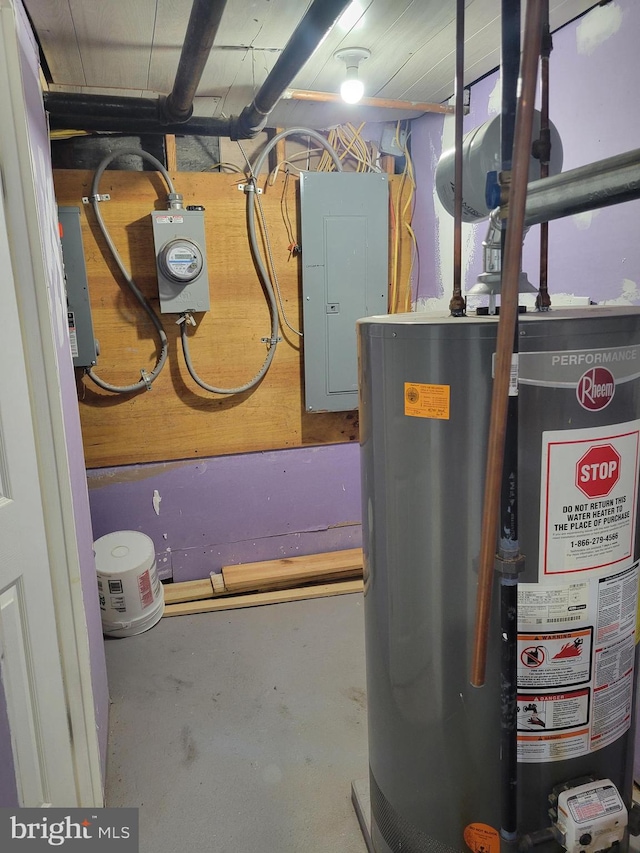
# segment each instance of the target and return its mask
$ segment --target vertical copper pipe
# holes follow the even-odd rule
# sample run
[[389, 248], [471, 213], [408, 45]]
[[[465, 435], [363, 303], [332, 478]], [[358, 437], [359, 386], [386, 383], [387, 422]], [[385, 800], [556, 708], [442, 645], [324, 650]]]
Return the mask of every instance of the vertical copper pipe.
[[462, 220], [463, 198], [463, 164], [462, 149], [464, 98], [464, 42], [465, 20], [465, 0], [457, 0], [456, 9], [456, 62], [455, 85], [455, 136], [454, 181], [455, 185], [454, 196], [454, 247], [453, 270], [453, 292], [449, 307], [451, 314], [457, 317], [464, 316], [466, 309], [466, 301], [462, 294]]
[[528, 0], [526, 12], [521, 70], [521, 90], [517, 110], [512, 175], [509, 199], [509, 220], [502, 273], [501, 308], [498, 328], [485, 486], [474, 648], [471, 675], [471, 685], [478, 687], [484, 685], [485, 675], [501, 486], [511, 365], [518, 306], [518, 282], [520, 269], [528, 175], [542, 18], [542, 0]]
[[[549, 22], [549, 0], [544, 0], [543, 7], [542, 39], [541, 54], [541, 110], [539, 147], [540, 165], [540, 179], [547, 178], [549, 174], [550, 146], [549, 111], [549, 61], [552, 44]], [[539, 291], [536, 301], [536, 308], [541, 311], [547, 311], [551, 305], [551, 300], [548, 290], [548, 221], [540, 224], [540, 260]]]

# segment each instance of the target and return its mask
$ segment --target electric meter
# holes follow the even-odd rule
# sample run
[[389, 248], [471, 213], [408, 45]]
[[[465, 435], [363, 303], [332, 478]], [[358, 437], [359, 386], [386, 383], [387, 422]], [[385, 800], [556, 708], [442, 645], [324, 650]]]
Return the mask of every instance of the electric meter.
[[162, 211], [153, 211], [151, 215], [155, 248], [160, 308], [161, 314], [209, 311], [210, 306], [209, 281], [207, 268], [204, 208], [196, 209], [187, 208]]
[[174, 281], [180, 283], [189, 283], [196, 279], [202, 271], [203, 265], [202, 253], [196, 244], [190, 240], [184, 239], [173, 239], [162, 247], [158, 256], [158, 262], [165, 274]]

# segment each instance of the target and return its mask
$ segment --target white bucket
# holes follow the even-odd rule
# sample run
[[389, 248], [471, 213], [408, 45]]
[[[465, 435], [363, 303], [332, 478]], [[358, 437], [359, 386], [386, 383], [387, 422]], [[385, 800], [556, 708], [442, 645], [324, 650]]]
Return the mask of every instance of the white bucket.
[[104, 535], [94, 542], [103, 634], [114, 637], [126, 637], [142, 633], [155, 625], [161, 618], [164, 607], [164, 597], [163, 588], [157, 576], [154, 543], [148, 536], [140, 532], [126, 530]]

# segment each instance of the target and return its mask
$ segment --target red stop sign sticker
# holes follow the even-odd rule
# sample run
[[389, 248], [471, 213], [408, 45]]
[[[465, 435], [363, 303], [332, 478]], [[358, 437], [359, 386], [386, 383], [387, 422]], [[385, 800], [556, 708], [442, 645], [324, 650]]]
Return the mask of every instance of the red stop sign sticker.
[[576, 486], [587, 498], [601, 498], [607, 496], [612, 490], [620, 478], [621, 456], [611, 444], [594, 445], [581, 457], [576, 466]]

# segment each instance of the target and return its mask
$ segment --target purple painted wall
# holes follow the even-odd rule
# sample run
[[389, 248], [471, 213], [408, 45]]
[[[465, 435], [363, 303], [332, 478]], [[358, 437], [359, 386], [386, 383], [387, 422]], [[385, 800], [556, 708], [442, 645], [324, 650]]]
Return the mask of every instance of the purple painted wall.
[[[564, 171], [640, 146], [640, 119], [631, 106], [640, 69], [636, 35], [640, 30], [640, 6], [633, 0], [615, 0], [606, 6], [598, 7], [556, 33], [551, 57], [550, 114], [560, 133], [564, 150]], [[549, 291], [560, 300], [574, 294], [609, 303], [635, 304], [640, 301], [640, 244], [635, 235], [635, 223], [640, 213], [640, 200], [550, 223]], [[452, 140], [452, 119], [429, 115], [413, 122], [412, 143], [418, 186], [414, 225], [420, 247], [420, 273], [418, 285], [418, 308], [447, 307], [451, 288], [452, 220], [434, 199], [433, 173], [442, 149], [443, 132], [448, 148]], [[471, 88], [471, 114], [465, 118], [465, 133], [500, 111], [498, 75], [494, 73]], [[481, 267], [481, 243], [486, 233], [486, 222], [465, 226], [465, 288], [472, 286]], [[533, 227], [525, 240], [523, 266], [534, 285], [538, 275], [538, 227]]]
[[[154, 540], [161, 576], [180, 581], [205, 577], [224, 565], [357, 547], [361, 544], [359, 456], [358, 445], [348, 444], [221, 457], [195, 461], [99, 469], [87, 472], [95, 538], [120, 529], [139, 529]], [[154, 491], [158, 512], [154, 508]]]
[[48, 292], [53, 336], [57, 346], [57, 361], [59, 388], [62, 403], [69, 472], [87, 627], [96, 719], [101, 750], [103, 774], [106, 768], [109, 699], [108, 695], [105, 658], [92, 545], [93, 541], [76, 387], [66, 320], [66, 298], [51, 163], [48, 124], [44, 111], [39, 80], [39, 66], [38, 51], [22, 6], [16, 1], [16, 15], [22, 52], [23, 88], [28, 119], [32, 168], [38, 200], [39, 222], [43, 254], [48, 270]]

